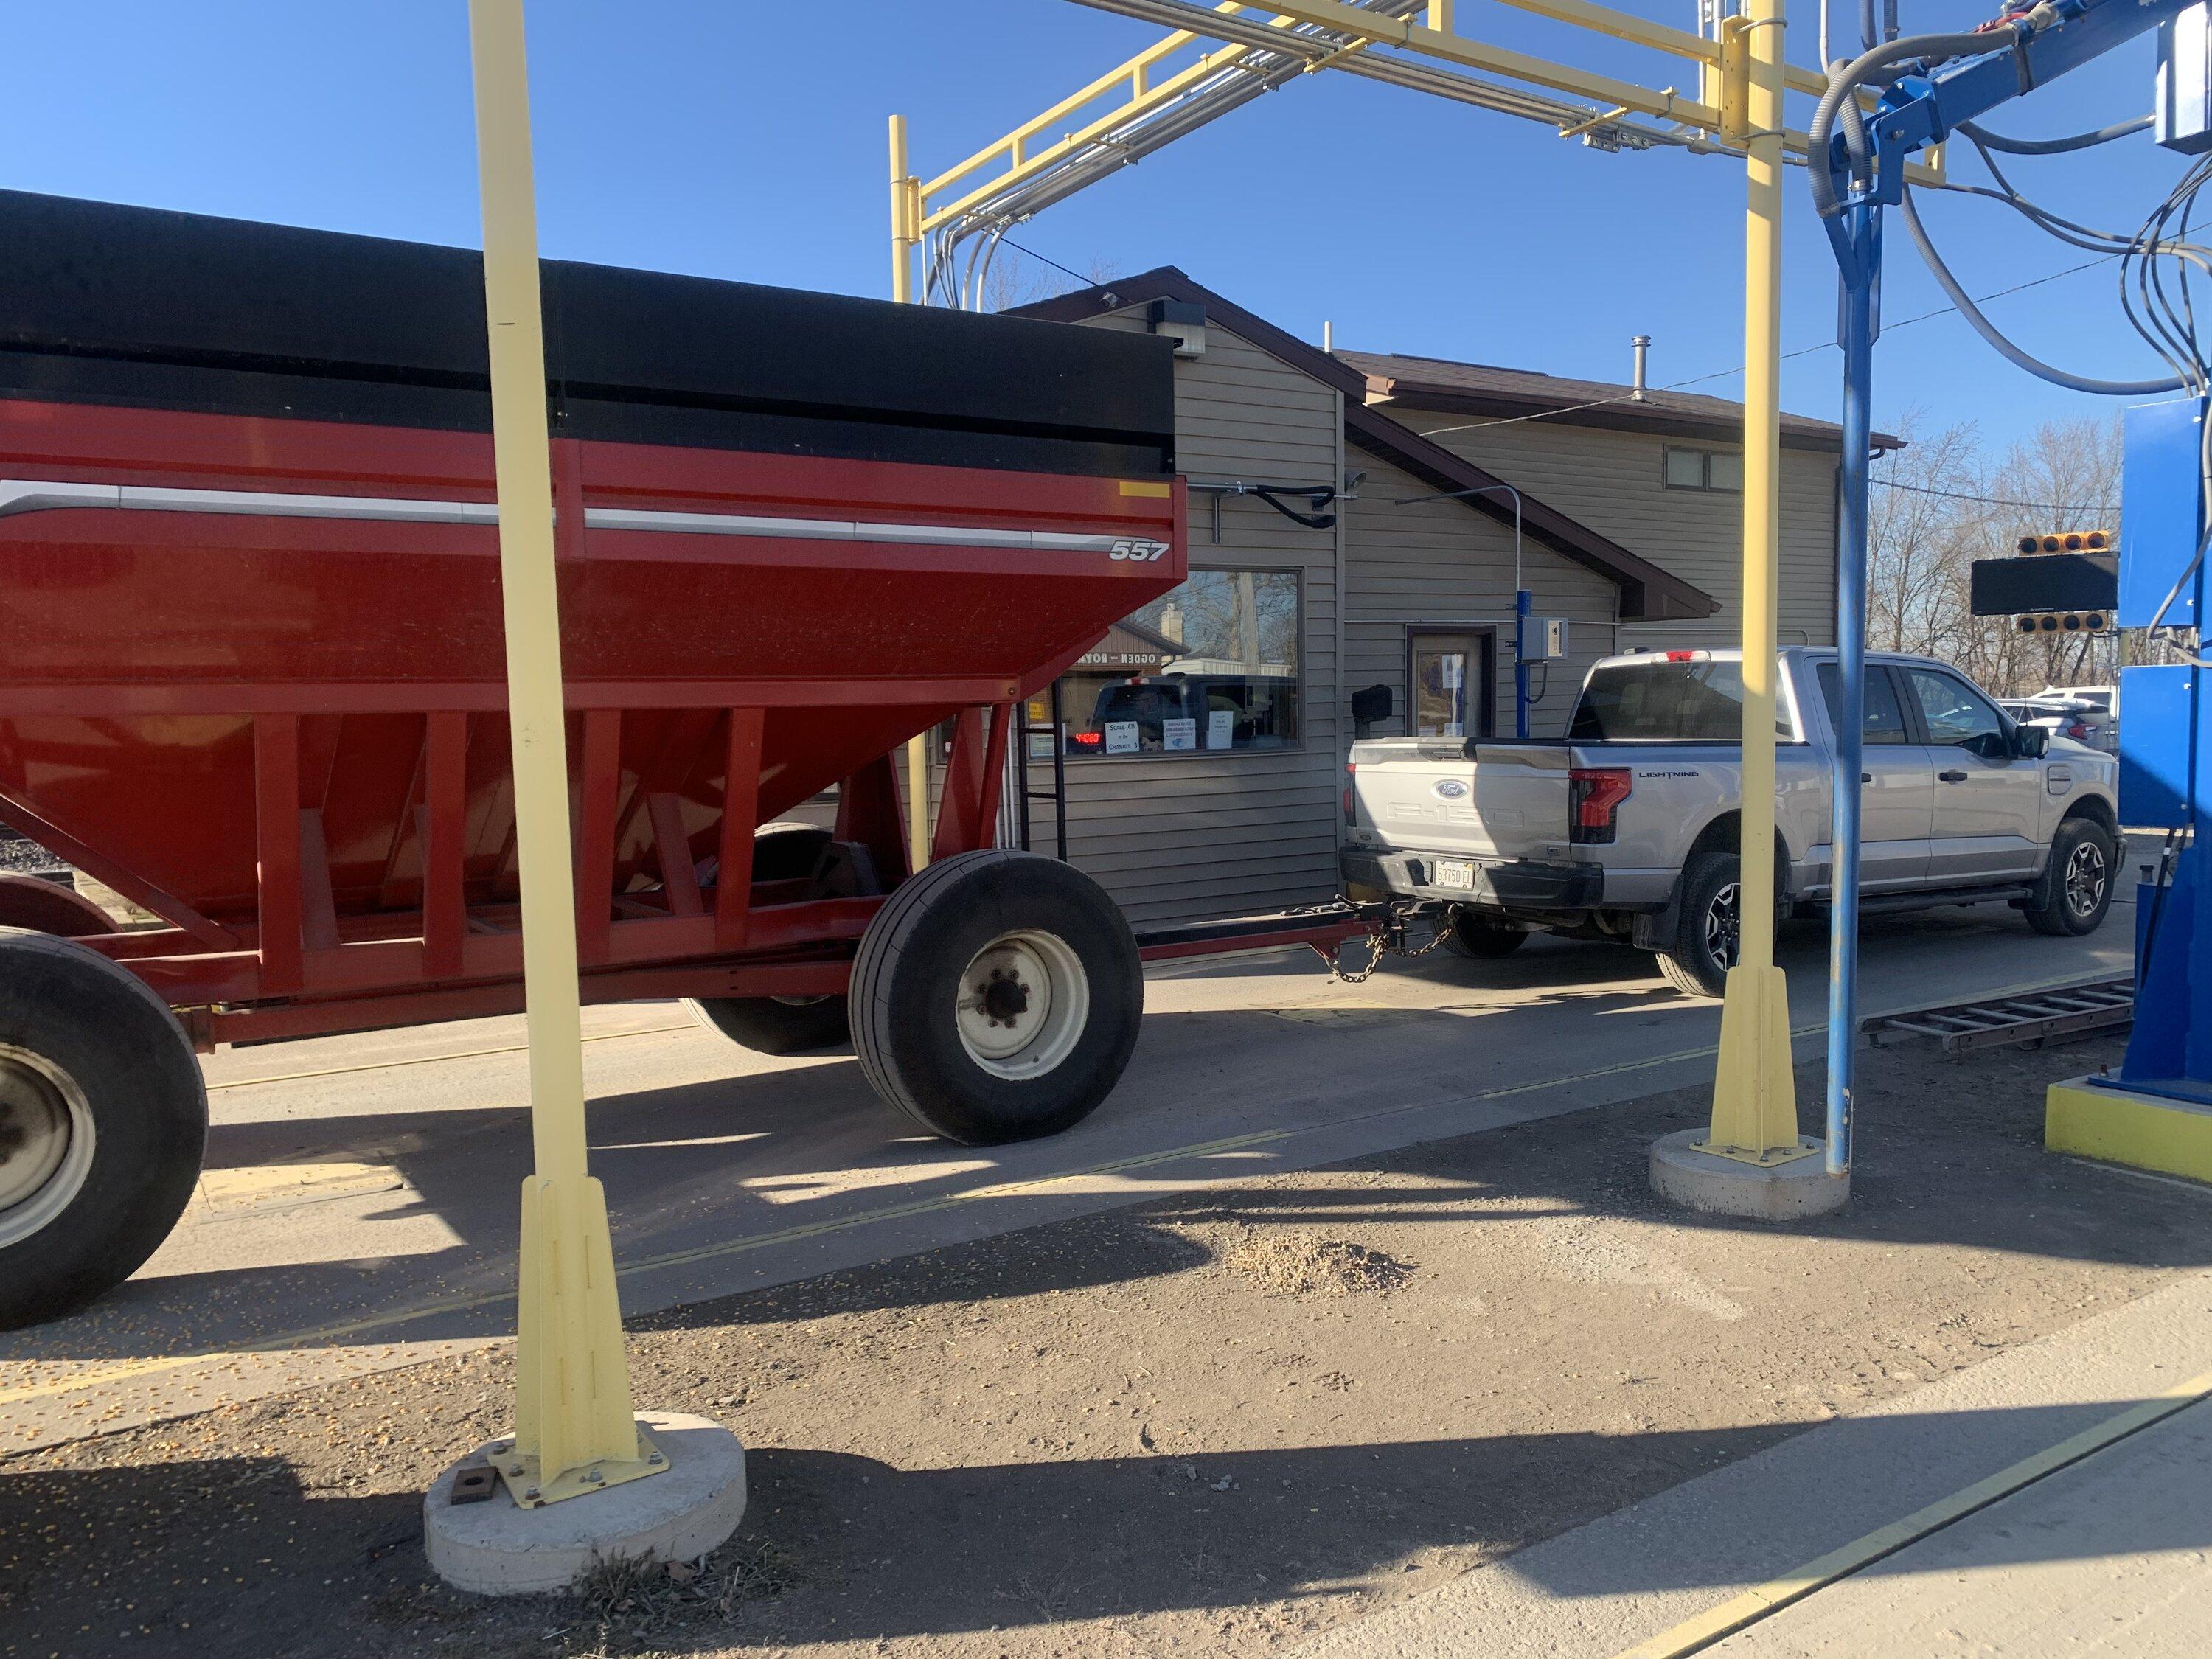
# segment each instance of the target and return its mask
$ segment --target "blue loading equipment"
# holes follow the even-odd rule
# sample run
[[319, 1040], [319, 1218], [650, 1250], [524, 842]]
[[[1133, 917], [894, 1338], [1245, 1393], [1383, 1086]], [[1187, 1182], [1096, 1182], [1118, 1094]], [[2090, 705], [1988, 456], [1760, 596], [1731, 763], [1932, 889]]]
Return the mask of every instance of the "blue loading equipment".
[[[2212, 731], [2204, 704], [2209, 676], [2191, 665], [2127, 667], [2121, 674], [2120, 815], [2123, 824], [2186, 833], [2186, 844], [2161, 863], [2160, 879], [2139, 884], [2136, 910], [2136, 1022], [2118, 1075], [2088, 1082], [2194, 1103], [2212, 1103], [2212, 805], [2204, 796], [2212, 777], [2205, 752]], [[2201, 482], [2204, 409], [2192, 398], [2132, 408], [2126, 417], [2118, 621], [2122, 627], [2193, 626], [2204, 598], [2205, 572], [2197, 557], [2204, 530]]]

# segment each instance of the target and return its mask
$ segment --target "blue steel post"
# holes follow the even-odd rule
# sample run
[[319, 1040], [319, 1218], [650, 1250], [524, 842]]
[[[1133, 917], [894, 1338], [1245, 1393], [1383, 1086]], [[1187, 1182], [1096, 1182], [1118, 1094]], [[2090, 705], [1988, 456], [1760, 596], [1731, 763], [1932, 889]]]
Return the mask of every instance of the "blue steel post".
[[1529, 714], [1527, 626], [1532, 611], [1533, 595], [1529, 590], [1522, 587], [1516, 591], [1514, 635], [1515, 667], [1515, 736], [1524, 739], [1529, 737]]
[[1844, 398], [1837, 564], [1838, 693], [1832, 777], [1831, 934], [1826, 1085], [1826, 1168], [1830, 1176], [1841, 1176], [1850, 1170], [1856, 1030], [1856, 976], [1863, 715], [1869, 469], [1871, 450], [1870, 386], [1880, 263], [1880, 210], [1859, 205], [1848, 212], [1850, 257], [1840, 258], [1840, 341], [1844, 360]]

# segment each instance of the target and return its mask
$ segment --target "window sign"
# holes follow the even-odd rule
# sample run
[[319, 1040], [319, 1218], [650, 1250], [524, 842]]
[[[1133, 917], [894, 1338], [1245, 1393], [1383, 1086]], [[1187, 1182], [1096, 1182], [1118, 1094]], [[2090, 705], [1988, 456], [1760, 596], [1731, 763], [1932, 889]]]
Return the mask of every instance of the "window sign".
[[1068, 755], [1111, 757], [1295, 748], [1301, 738], [1299, 682], [1300, 583], [1297, 571], [1194, 571], [1182, 585], [1123, 620], [1077, 661], [1061, 684]]

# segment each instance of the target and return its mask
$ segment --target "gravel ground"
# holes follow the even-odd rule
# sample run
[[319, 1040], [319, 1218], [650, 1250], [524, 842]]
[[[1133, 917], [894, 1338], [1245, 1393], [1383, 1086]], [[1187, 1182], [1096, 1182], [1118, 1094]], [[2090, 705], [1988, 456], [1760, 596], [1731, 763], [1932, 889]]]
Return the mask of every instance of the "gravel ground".
[[[2212, 1191], [2100, 1170], [2040, 1151], [2042, 1085], [2117, 1058], [2111, 1042], [1955, 1061], [1908, 1049], [1865, 1057], [1855, 1200], [1843, 1216], [1772, 1230], [1662, 1211], [1647, 1189], [1648, 1142], [1704, 1115], [1697, 1089], [1030, 1231], [634, 1321], [630, 1352], [639, 1405], [714, 1413], [750, 1445], [752, 1505], [738, 1539], [700, 1565], [602, 1573], [589, 1595], [490, 1603], [444, 1589], [422, 1559], [417, 1494], [444, 1462], [505, 1425], [510, 1366], [498, 1350], [0, 1461], [0, 1655], [384, 1656], [750, 1652], [971, 1656], [1249, 1654], [1376, 1607], [1801, 1431], [2070, 1324], [2212, 1260]], [[1817, 1066], [1798, 1079], [1808, 1116], [1819, 1101]]]
[[0, 826], [0, 872], [25, 872], [48, 871], [62, 867], [61, 861], [37, 843], [14, 834]]

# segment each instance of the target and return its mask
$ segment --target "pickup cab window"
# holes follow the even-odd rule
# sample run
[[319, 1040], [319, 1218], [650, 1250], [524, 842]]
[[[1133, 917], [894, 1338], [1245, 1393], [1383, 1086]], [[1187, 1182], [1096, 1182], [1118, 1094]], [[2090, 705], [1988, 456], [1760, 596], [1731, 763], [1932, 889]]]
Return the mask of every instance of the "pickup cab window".
[[[1741, 738], [1743, 692], [1740, 664], [1697, 656], [1680, 661], [1655, 653], [1646, 660], [1604, 665], [1591, 672], [1567, 732], [1571, 743], [1620, 740], [1675, 741], [1737, 741]], [[1777, 738], [1788, 743], [1797, 740], [1786, 703], [1778, 701]]]
[[1991, 703], [1951, 675], [1916, 668], [1906, 671], [1925, 723], [1929, 744], [1941, 746], [1958, 746], [1994, 757], [2005, 754], [2004, 720]]
[[[1911, 739], [1891, 675], [1878, 665], [1868, 665], [1863, 674], [1863, 745], [1908, 745]], [[1839, 670], [1834, 663], [1821, 663], [1816, 672], [1832, 730], [1841, 731]]]

